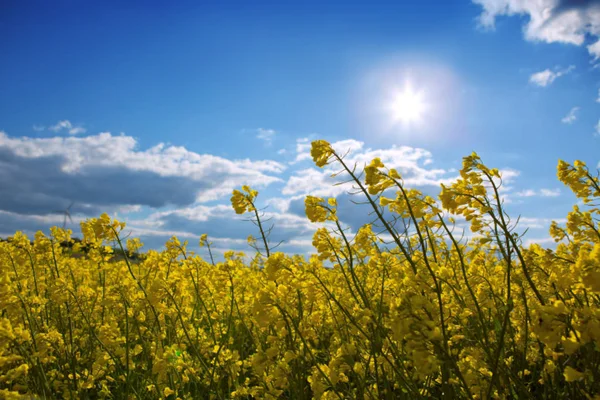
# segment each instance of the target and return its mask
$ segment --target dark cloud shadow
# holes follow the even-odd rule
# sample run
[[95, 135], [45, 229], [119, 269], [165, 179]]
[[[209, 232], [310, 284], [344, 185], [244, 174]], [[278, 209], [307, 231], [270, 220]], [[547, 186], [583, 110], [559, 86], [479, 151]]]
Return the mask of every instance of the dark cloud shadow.
[[198, 191], [210, 186], [187, 178], [177, 177], [165, 177], [152, 172], [131, 170], [123, 167], [104, 167], [100, 166], [83, 168], [75, 173], [69, 173], [62, 170], [63, 158], [55, 156], [28, 158], [18, 156], [6, 148], [0, 148], [0, 210], [27, 215], [43, 215], [52, 214], [65, 209], [74, 201], [71, 212], [91, 216], [96, 216], [108, 207], [127, 205], [142, 205], [156, 208], [169, 205], [184, 206], [192, 204]]

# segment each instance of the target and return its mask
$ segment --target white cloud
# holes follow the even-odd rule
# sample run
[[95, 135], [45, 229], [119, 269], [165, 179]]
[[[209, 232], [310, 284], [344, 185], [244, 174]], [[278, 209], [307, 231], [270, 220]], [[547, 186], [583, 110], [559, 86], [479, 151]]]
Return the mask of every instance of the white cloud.
[[561, 119], [561, 122], [567, 124], [571, 124], [577, 120], [577, 116], [579, 109], [579, 107], [573, 107], [566, 116]]
[[52, 131], [56, 132], [60, 131], [64, 129], [68, 129], [72, 127], [72, 125], [70, 121], [66, 120], [61, 120], [63, 121], [60, 121], [54, 125], [50, 126], [48, 129]]
[[307, 168], [295, 172], [288, 180], [285, 186], [282, 190], [282, 194], [288, 196], [302, 194], [309, 194], [317, 196], [336, 196], [348, 190], [348, 185], [344, 185], [334, 186], [335, 180], [329, 176], [332, 174], [313, 168]]
[[0, 131], [0, 147], [8, 148], [21, 157], [32, 158], [54, 156], [64, 156], [63, 171], [68, 172], [75, 172], [85, 166], [119, 166], [141, 171], [151, 171], [163, 176], [183, 176], [198, 180], [206, 176], [210, 170], [230, 173], [234, 175], [259, 176], [263, 172], [273, 172], [278, 173], [284, 171], [286, 167], [276, 161], [266, 160], [253, 161], [246, 159], [233, 161], [209, 154], [199, 154], [180, 146], [168, 146], [162, 143], [142, 151], [137, 149], [137, 140], [130, 136], [123, 135], [115, 136], [108, 132], [82, 138], [76, 137], [33, 138], [23, 137], [11, 137]]
[[199, 236], [198, 234], [184, 231], [176, 230], [169, 230], [153, 229], [139, 226], [137, 221], [127, 223], [126, 231], [129, 232], [132, 237], [157, 236], [162, 237], [170, 237], [175, 236], [181, 239], [194, 239], [198, 240]]
[[310, 154], [311, 146], [311, 142], [319, 137], [315, 133], [310, 134], [306, 137], [296, 139], [296, 155], [295, 159], [288, 163], [289, 165], [293, 165], [300, 162], [311, 160], [312, 158]]
[[515, 193], [515, 196], [520, 197], [532, 197], [537, 195], [537, 192], [533, 190], [529, 189]]
[[[562, 218], [547, 218], [525, 217], [520, 217], [518, 221], [518, 225], [520, 228], [535, 229], [549, 229], [550, 226], [553, 220], [554, 221], [560, 224], [566, 222], [566, 219]], [[516, 222], [516, 217], [513, 221]]]
[[234, 212], [231, 206], [226, 204], [218, 204], [220, 205], [213, 206], [197, 205], [189, 207], [173, 210], [157, 212], [153, 213], [148, 219], [151, 221], [156, 220], [169, 216], [179, 216], [191, 221], [204, 222], [208, 221], [210, 218], [219, 217], [226, 215], [234, 216]]
[[479, 23], [483, 28], [494, 29], [496, 18], [500, 16], [527, 16], [528, 20], [524, 27], [524, 35], [526, 40], [533, 41], [540, 41], [548, 43], [563, 43], [581, 46], [586, 45], [586, 36], [593, 42], [585, 47], [595, 61], [600, 57], [600, 4], [596, 1], [550, 0], [473, 0], [473, 2], [482, 6], [483, 10], [479, 18]]
[[543, 188], [539, 190], [537, 190], [527, 189], [522, 191], [516, 192], [514, 195], [517, 197], [532, 197], [536, 196], [549, 197], [555, 197], [560, 196], [560, 189], [551, 189]]
[[114, 136], [107, 132], [87, 137], [63, 137], [43, 138], [11, 137], [0, 131], [0, 150], [7, 150], [20, 159], [58, 159], [64, 179], [91, 170], [101, 175], [103, 170], [110, 174], [117, 170], [129, 173], [152, 173], [160, 177], [183, 178], [195, 182], [203, 187], [198, 196], [198, 201], [209, 201], [218, 199], [231, 193], [233, 188], [246, 184], [261, 187], [283, 180], [271, 174], [279, 174], [287, 168], [282, 164], [271, 160], [231, 160], [208, 154], [199, 154], [180, 146], [172, 146], [161, 143], [146, 150], [138, 150], [136, 138], [124, 135]]
[[141, 211], [143, 206], [135, 204], [137, 205], [125, 205], [118, 207], [118, 208], [117, 212], [123, 214], [135, 213]]
[[544, 197], [556, 197], [560, 196], [560, 189], [541, 189], [540, 191], [540, 195]]
[[[424, 168], [432, 163], [432, 156], [430, 152], [424, 149], [405, 146], [393, 146], [387, 149], [375, 149], [365, 148], [364, 143], [353, 139], [349, 139], [332, 143], [332, 147], [341, 155], [347, 154], [343, 161], [352, 169], [356, 164], [358, 174], [374, 157], [379, 157], [388, 168], [395, 168], [403, 177], [404, 183], [407, 187], [426, 186], [434, 186], [451, 181], [454, 177], [447, 177], [448, 171], [442, 169]], [[287, 195], [312, 194], [318, 196], [336, 196], [346, 192], [352, 188], [352, 183], [346, 183], [342, 185], [332, 186], [340, 180], [347, 180], [345, 175], [341, 178], [331, 177], [342, 167], [336, 164], [322, 169], [308, 168], [296, 171], [288, 180], [285, 186], [282, 190], [282, 194]], [[311, 158], [309, 150], [311, 145], [307, 139], [297, 142], [297, 156], [295, 162]]]
[[254, 131], [256, 132], [256, 137], [261, 140], [262, 140], [268, 144], [271, 144], [274, 138], [277, 133], [276, 131], [272, 129], [258, 128]]
[[296, 158], [288, 164], [292, 165], [298, 163], [302, 161], [309, 160], [311, 159], [310, 151], [311, 147], [311, 142], [310, 138], [303, 138], [297, 139], [296, 144]]
[[278, 212], [285, 213], [290, 209], [290, 205], [292, 201], [298, 200], [300, 199], [304, 200], [304, 195], [296, 195], [298, 196], [284, 197], [272, 197], [265, 200], [266, 206]]
[[502, 178], [502, 181], [503, 185], [509, 184], [514, 182], [517, 177], [520, 176], [521, 172], [517, 170], [509, 168], [504, 168], [499, 171]]
[[74, 135], [87, 132], [86, 131], [86, 129], [80, 126], [76, 126], [72, 124], [69, 120], [62, 120], [55, 124], [47, 128], [50, 130], [54, 132], [60, 132], [64, 130], [66, 130], [69, 134]]
[[558, 78], [569, 73], [576, 68], [572, 65], [564, 69], [556, 68], [555, 67], [555, 71], [548, 69], [535, 73], [530, 76], [529, 82], [536, 85], [541, 87], [545, 87], [551, 84]]
[[595, 127], [595, 131], [594, 135], [596, 136], [600, 136], [600, 120], [599, 118], [598, 122]]
[[526, 246], [530, 246], [533, 244], [537, 244], [544, 247], [545, 247], [557, 244], [556, 243], [553, 237], [544, 237], [542, 238], [530, 238], [525, 240], [524, 245]]
[[[30, 215], [24, 216], [20, 214], [13, 213], [8, 211], [0, 210], [0, 216], [11, 216], [15, 218], [26, 218], [28, 222], [32, 221], [37, 223], [44, 224], [62, 225], [64, 217], [64, 214], [59, 213], [55, 213], [41, 216], [39, 215]], [[75, 216], [72, 217], [75, 219]]]
[[594, 56], [594, 61], [598, 60], [600, 57], [600, 40], [599, 40], [594, 43], [588, 46], [587, 45], [588, 52]]
[[[231, 238], [232, 242], [239, 241], [239, 244], [246, 245], [246, 238], [251, 232], [255, 237], [258, 233], [253, 225], [242, 216], [236, 215], [230, 204], [220, 204], [212, 206], [197, 205], [169, 211], [155, 212], [139, 224], [134, 225], [158, 232], [164, 231], [181, 230], [189, 232], [207, 233], [213, 236], [209, 239], [223, 238], [225, 247], [227, 245], [226, 238]], [[274, 210], [270, 207], [263, 212], [262, 219], [264, 225], [267, 229], [272, 223], [274, 227], [271, 238], [271, 243], [275, 244], [281, 240], [285, 240], [291, 246], [290, 240], [304, 239], [305, 236], [311, 237], [316, 227], [305, 216], [296, 214], [286, 211]]]
[[600, 103], [600, 88], [598, 91], [598, 96], [596, 100], [596, 102]]
[[[511, 168], [504, 168], [499, 170], [501, 179], [495, 178], [493, 179], [498, 188], [499, 193], [502, 201], [506, 203], [511, 203], [512, 201], [513, 190], [514, 188], [512, 185], [521, 174], [520, 170], [516, 170]], [[484, 181], [483, 185], [487, 189], [489, 193], [493, 193], [492, 185]]]
[[81, 133], [85, 133], [86, 131], [86, 129], [82, 127], [74, 127], [68, 130], [69, 134], [74, 135], [80, 134]]
[[[270, 160], [231, 160], [208, 154], [199, 154], [185, 148], [161, 143], [147, 149], [139, 149], [135, 138], [124, 135], [116, 136], [106, 132], [86, 137], [61, 136], [50, 138], [11, 137], [0, 131], [0, 162], [26, 172], [11, 181], [10, 187], [32, 186], [28, 175], [42, 175], [48, 186], [31, 193], [35, 197], [40, 194], [39, 204], [25, 209], [16, 208], [13, 203], [20, 202], [27, 192], [5, 207], [0, 198], [0, 225], [20, 227], [26, 223], [25, 231], [33, 232], [50, 224], [62, 225], [63, 214], [48, 214], [48, 210], [59, 210], [75, 199], [78, 210], [74, 210], [74, 228], [78, 219], [104, 211], [117, 215], [128, 214], [127, 232], [142, 238], [149, 248], [158, 248], [172, 235], [187, 239], [194, 245], [200, 233], [208, 233], [218, 248], [247, 249], [246, 238], [249, 233], [256, 234], [253, 225], [234, 213], [228, 201], [232, 189], [247, 184], [259, 188], [275, 183], [284, 183], [279, 194], [260, 198], [260, 206], [266, 206], [264, 220], [271, 219], [275, 225], [273, 243], [285, 240], [283, 249], [295, 252], [309, 250], [315, 225], [310, 223], [303, 214], [303, 198], [308, 193], [321, 196], [339, 196], [351, 189], [351, 184], [332, 186], [347, 177], [331, 178], [332, 174], [340, 170], [338, 164], [321, 169], [309, 167], [312, 161], [293, 171], [286, 183], [280, 175], [286, 170], [286, 165]], [[390, 168], [396, 168], [403, 177], [406, 187], [418, 187], [433, 195], [440, 183], [448, 183], [456, 178], [457, 171], [437, 168], [431, 153], [425, 149], [403, 146], [380, 149], [370, 149], [361, 141], [350, 139], [331, 143], [340, 155], [349, 151], [344, 160], [351, 169], [355, 164], [358, 171], [377, 156]], [[345, 196], [340, 196], [340, 213], [342, 220], [354, 229], [367, 221], [359, 208], [345, 209]], [[297, 140], [296, 159], [310, 160], [310, 138]], [[511, 190], [511, 186], [520, 173], [512, 169], [503, 169], [503, 194]], [[100, 199], [87, 188], [97, 186], [102, 182], [101, 190], [105, 192], [106, 182], [117, 188]], [[126, 182], [139, 182], [140, 176], [147, 176], [145, 183], [139, 184], [124, 197], [120, 193]], [[535, 190], [535, 196], [553, 196], [555, 191], [548, 189]], [[74, 188], [68, 195], [54, 191], [53, 187]], [[173, 202], [183, 191], [191, 195], [185, 201]], [[69, 194], [87, 192], [88, 197], [71, 199]], [[166, 178], [175, 178], [173, 186], [159, 185]], [[167, 193], [153, 202], [147, 200], [156, 193]], [[538, 222], [525, 220], [525, 224], [537, 226]], [[142, 196], [128, 196], [139, 191], [143, 192]], [[89, 179], [91, 172], [101, 179]], [[219, 204], [203, 204], [215, 200]]]
[[32, 127], [33, 130], [37, 132], [40, 132], [45, 130], [45, 127], [41, 125], [34, 124]]

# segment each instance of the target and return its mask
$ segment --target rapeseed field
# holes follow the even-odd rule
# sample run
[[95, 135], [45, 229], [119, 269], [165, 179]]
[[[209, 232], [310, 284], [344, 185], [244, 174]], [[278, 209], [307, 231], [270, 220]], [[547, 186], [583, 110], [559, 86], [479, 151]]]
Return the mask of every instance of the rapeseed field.
[[[363, 168], [348, 164], [326, 141], [313, 141], [311, 154], [317, 166], [336, 165], [341, 179], [352, 181], [359, 199], [370, 207], [373, 221], [351, 234], [337, 218], [335, 198], [306, 197], [306, 217], [316, 224], [311, 257], [285, 254], [271, 247], [256, 204], [258, 192], [247, 186], [233, 192], [231, 203], [237, 214], [246, 214], [257, 223], [257, 235], [248, 240], [260, 253], [225, 252], [224, 261], [214, 262], [209, 235], [199, 237], [208, 257], [189, 252], [187, 243], [171, 238], [164, 251], [144, 250], [139, 239], [122, 237], [125, 224], [105, 215], [81, 223], [82, 241], [73, 245], [70, 230], [53, 227], [49, 236], [39, 232], [32, 239], [19, 232], [0, 244], [0, 398], [11, 399], [531, 399], [600, 399], [600, 180], [581, 162], [558, 162], [558, 177], [580, 200], [567, 217], [565, 227], [553, 222], [550, 233], [557, 243], [549, 249], [537, 244], [525, 246], [517, 228], [519, 219], [506, 214], [501, 194], [502, 176], [498, 170], [486, 167], [475, 153], [464, 158], [459, 179], [441, 188], [438, 200], [404, 186], [402, 176], [376, 158]], [[127, 254], [144, 254], [136, 259], [113, 257], [113, 246]], [[459, 223], [471, 227], [465, 237]], [[72, 256], [85, 248], [84, 257]]]

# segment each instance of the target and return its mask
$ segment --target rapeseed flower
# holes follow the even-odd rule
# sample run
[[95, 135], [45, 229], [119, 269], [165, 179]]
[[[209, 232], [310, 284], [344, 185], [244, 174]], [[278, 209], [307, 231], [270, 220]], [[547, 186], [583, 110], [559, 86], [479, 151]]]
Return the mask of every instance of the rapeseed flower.
[[[344, 170], [361, 190], [372, 210], [372, 221], [353, 232], [342, 226], [335, 199], [309, 196], [304, 200], [307, 219], [321, 224], [313, 234], [314, 253], [308, 257], [260, 250], [270, 248], [255, 205], [258, 192], [246, 186], [232, 192], [231, 202], [236, 214], [253, 213], [258, 232], [247, 240], [258, 255], [226, 250], [222, 261], [213, 259], [207, 234], [200, 235], [199, 245], [209, 247], [210, 263], [188, 249], [188, 243], [173, 236], [161, 251], [147, 250], [141, 258], [132, 257], [144, 246], [139, 239], [120, 237], [125, 224], [104, 214], [81, 223], [82, 241], [77, 243], [69, 230], [53, 227], [49, 236], [37, 232], [32, 241], [20, 231], [0, 245], [0, 398], [179, 398], [251, 398], [290, 399], [298, 394], [315, 399], [441, 398], [443, 393], [452, 398], [533, 398], [550, 393], [557, 398], [597, 398], [600, 394], [596, 381], [600, 322], [600, 241], [598, 180], [582, 162], [558, 163], [558, 177], [583, 201], [568, 214], [565, 225], [551, 224], [550, 234], [558, 243], [555, 249], [536, 244], [525, 246], [505, 219], [507, 212], [497, 193], [502, 174], [496, 169], [488, 168], [475, 153], [464, 158], [458, 180], [442, 186], [438, 201], [404, 185], [401, 175], [375, 158], [361, 171]], [[314, 141], [310, 152], [317, 166], [344, 162], [328, 142]], [[467, 239], [455, 236], [455, 215], [467, 220], [477, 237]], [[116, 257], [115, 245], [125, 257]]]

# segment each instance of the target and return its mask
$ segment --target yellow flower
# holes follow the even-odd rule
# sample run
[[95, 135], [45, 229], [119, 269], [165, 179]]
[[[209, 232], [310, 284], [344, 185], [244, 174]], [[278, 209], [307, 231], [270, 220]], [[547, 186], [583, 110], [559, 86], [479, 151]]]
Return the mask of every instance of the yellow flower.
[[[313, 233], [311, 255], [270, 252], [268, 257], [218, 249], [223, 256], [209, 262], [187, 249], [187, 242], [172, 236], [161, 250], [148, 250], [137, 260], [122, 259], [112, 247], [124, 225], [105, 214], [82, 223], [83, 241], [56, 227], [49, 237], [38, 231], [33, 241], [20, 231], [0, 244], [0, 398], [16, 399], [50, 390], [58, 398], [106, 398], [133, 383], [149, 397], [194, 399], [210, 394], [214, 398], [275, 399], [294, 396], [299, 377], [306, 380], [308, 396], [316, 399], [412, 397], [437, 398], [445, 384], [455, 397], [497, 398], [537, 383], [560, 398], [594, 396], [597, 392], [592, 376], [600, 334], [600, 237], [597, 182], [582, 162], [559, 163], [559, 176], [583, 200], [568, 214], [564, 228], [553, 222], [550, 233], [560, 243], [546, 248], [539, 244], [523, 245], [515, 225], [519, 220], [499, 217], [505, 210], [491, 188], [499, 182], [500, 171], [487, 168], [475, 153], [465, 158], [459, 179], [441, 188], [440, 198], [444, 210], [462, 218], [458, 223], [440, 210], [437, 202], [417, 190], [406, 188], [397, 171], [387, 170], [380, 159], [373, 159], [364, 171], [369, 192], [376, 194], [391, 230], [373, 213], [369, 223], [358, 228], [326, 223]], [[336, 222], [337, 199], [308, 196], [305, 200], [307, 218], [318, 223]], [[253, 212], [257, 191], [245, 186], [233, 192], [232, 204], [237, 213]], [[312, 153], [320, 167], [338, 159], [328, 142], [314, 143]], [[137, 238], [121, 237], [129, 251], [140, 251], [141, 243]], [[498, 369], [493, 349], [511, 350]], [[480, 235], [462, 237], [463, 219]], [[397, 193], [381, 196], [383, 190], [398, 183]], [[202, 235], [198, 244], [209, 246], [207, 233]], [[492, 371], [502, 372], [491, 388]], [[457, 360], [454, 368], [448, 368], [448, 360]], [[512, 291], [506, 291], [509, 275]]]
[[310, 195], [305, 198], [305, 212], [308, 218], [312, 222], [324, 222], [328, 220], [333, 221], [337, 219], [336, 215], [336, 211], [337, 201], [333, 198], [329, 198], [326, 204], [323, 198], [311, 196]]
[[375, 158], [364, 168], [365, 174], [365, 184], [367, 185], [369, 193], [373, 195], [378, 194], [382, 192], [386, 189], [394, 185], [393, 180], [389, 178], [383, 173], [378, 169], [384, 168], [384, 165], [380, 158]]
[[322, 167], [326, 165], [333, 154], [333, 150], [328, 142], [324, 140], [316, 140], [311, 143], [311, 155], [313, 160], [318, 167]]
[[199, 241], [199, 245], [200, 247], [204, 247], [207, 244], [208, 240], [208, 236], [206, 233], [201, 235]]
[[568, 382], [572, 382], [577, 381], [583, 379], [584, 375], [584, 373], [580, 372], [569, 366], [567, 366], [564, 371], [564, 376], [566, 381]]
[[258, 192], [245, 185], [241, 188], [245, 194], [238, 190], [233, 190], [231, 201], [232, 205], [234, 209], [237, 214], [242, 214], [249, 211], [251, 212], [255, 211], [254, 202], [255, 199], [258, 194]]
[[305, 199], [305, 212], [308, 218], [312, 222], [325, 222], [327, 215], [327, 210], [323, 204], [324, 200], [323, 198], [311, 196], [307, 196]]

